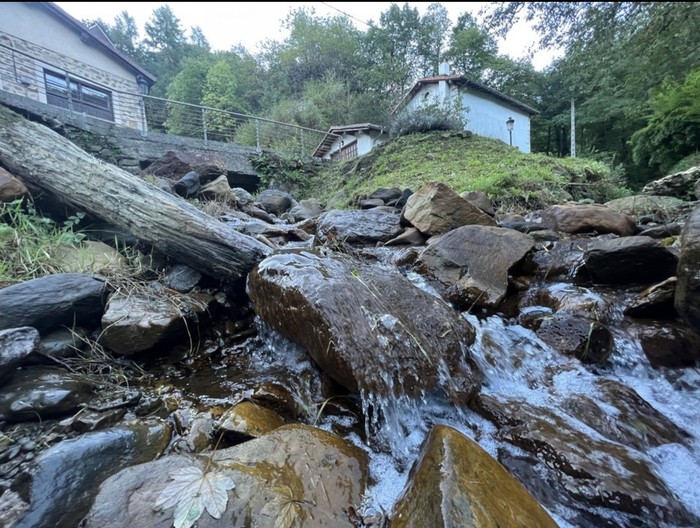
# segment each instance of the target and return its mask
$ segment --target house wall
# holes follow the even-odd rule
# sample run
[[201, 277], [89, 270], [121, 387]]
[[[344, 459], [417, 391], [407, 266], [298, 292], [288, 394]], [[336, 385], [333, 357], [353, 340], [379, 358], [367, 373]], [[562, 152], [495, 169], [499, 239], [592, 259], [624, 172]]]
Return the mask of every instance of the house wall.
[[119, 92], [139, 93], [135, 74], [98, 49], [81, 41], [80, 35], [37, 6], [22, 2], [0, 2], [0, 89], [18, 95], [46, 103], [46, 92], [43, 72], [45, 68], [111, 92], [115, 121], [119, 125], [138, 129], [141, 125], [140, 97]]
[[373, 130], [369, 132], [361, 131], [355, 134], [345, 133], [339, 138], [334, 141], [328, 151], [323, 157], [323, 159], [331, 159], [331, 155], [340, 149], [343, 145], [347, 145], [353, 141], [357, 140], [357, 152], [358, 156], [368, 153], [374, 146], [382, 143], [386, 140], [386, 136], [377, 131]]
[[[469, 90], [452, 85], [449, 90], [449, 100], [455, 100], [460, 96], [463, 107], [468, 108], [466, 129], [482, 136], [501, 140], [509, 145], [509, 134], [505, 123], [511, 116], [515, 121], [513, 132], [513, 146], [526, 153], [530, 153], [530, 118], [528, 114], [509, 106], [505, 106], [498, 100], [488, 95], [473, 89]], [[437, 102], [443, 99], [440, 83], [432, 83], [421, 87], [405, 107], [412, 112], [423, 105]]]

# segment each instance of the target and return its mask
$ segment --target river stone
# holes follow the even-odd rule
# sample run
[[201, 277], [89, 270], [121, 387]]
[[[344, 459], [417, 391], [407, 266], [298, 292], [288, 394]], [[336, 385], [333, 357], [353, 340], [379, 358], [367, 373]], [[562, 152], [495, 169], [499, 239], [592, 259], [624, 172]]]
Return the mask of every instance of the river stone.
[[225, 433], [230, 437], [238, 438], [243, 437], [259, 437], [275, 429], [284, 425], [284, 421], [280, 415], [273, 411], [249, 401], [244, 401], [228, 409], [221, 418], [219, 427], [220, 431]]
[[169, 288], [182, 293], [186, 293], [192, 290], [199, 282], [202, 278], [202, 274], [195, 270], [183, 264], [178, 264], [168, 269], [163, 281]]
[[200, 176], [196, 171], [190, 171], [173, 185], [173, 189], [177, 195], [186, 198], [194, 196], [198, 193], [201, 187]]
[[419, 269], [435, 278], [444, 286], [443, 295], [460, 308], [467, 309], [472, 306], [479, 306], [495, 308], [502, 302], [507, 294], [509, 271], [517, 265], [534, 246], [534, 241], [530, 236], [513, 230], [486, 226], [471, 225], [457, 228], [447, 233], [431, 244], [419, 256], [417, 264]]
[[71, 246], [62, 246], [54, 257], [56, 260], [56, 266], [66, 273], [87, 273], [114, 274], [128, 269], [130, 265], [127, 259], [117, 250], [103, 242], [97, 241], [82, 241], [79, 247]]
[[261, 192], [257, 198], [256, 202], [267, 212], [274, 215], [279, 216], [288, 211], [294, 205], [295, 201], [289, 193], [275, 189], [268, 189]]
[[408, 484], [394, 506], [391, 518], [391, 528], [457, 527], [462, 528], [518, 527], [557, 528], [557, 524], [515, 477], [510, 474], [479, 445], [453, 428], [437, 424], [432, 429], [410, 474]]
[[387, 242], [402, 233], [404, 229], [400, 224], [400, 216], [394, 208], [386, 207], [377, 207], [372, 209], [362, 210], [334, 210], [326, 212], [319, 217], [317, 229], [317, 234], [320, 241], [331, 246], [347, 243], [359, 245], [366, 244], [374, 245], [378, 242]]
[[559, 485], [576, 502], [584, 504], [586, 508], [601, 506], [633, 515], [643, 515], [649, 526], [700, 526], [700, 519], [687, 511], [678, 498], [654, 472], [652, 463], [641, 453], [619, 444], [585, 434], [574, 427], [569, 419], [563, 419], [550, 408], [539, 407], [517, 400], [480, 395], [471, 402], [474, 410], [494, 423], [499, 429], [498, 436], [538, 458], [546, 464], [547, 479]]
[[22, 494], [29, 498], [30, 508], [13, 528], [36, 528], [75, 527], [89, 509], [98, 491], [98, 485], [108, 477], [129, 466], [152, 460], [161, 454], [168, 445], [172, 431], [171, 426], [164, 422], [139, 422], [99, 432], [86, 434], [75, 439], [63, 441], [47, 450], [37, 458], [28, 474], [23, 477]]
[[495, 212], [492, 205], [491, 201], [485, 193], [480, 191], [467, 191], [460, 194], [460, 196], [466, 200], [473, 205], [474, 205], [490, 216], [495, 218]]
[[564, 355], [577, 358], [584, 363], [604, 363], [614, 351], [614, 337], [609, 328], [605, 325], [581, 313], [572, 313], [563, 311], [557, 313], [550, 317], [543, 317], [536, 332], [537, 336], [555, 350]]
[[[204, 512], [197, 522], [197, 528], [215, 528], [253, 526], [260, 528], [278, 528], [282, 527], [355, 528], [343, 510], [360, 505], [367, 481], [367, 456], [365, 452], [331, 433], [305, 425], [297, 424], [282, 427], [261, 437], [230, 448], [219, 450], [214, 455], [214, 468], [233, 480], [236, 488], [228, 493], [228, 503], [219, 521]], [[168, 475], [178, 469], [195, 466], [204, 471], [208, 458], [185, 455], [171, 455], [149, 463], [128, 468], [108, 479], [101, 486], [92, 508], [85, 519], [83, 528], [172, 528], [174, 509], [154, 510], [154, 503], [169, 481]]]
[[89, 274], [70, 273], [44, 276], [0, 289], [0, 329], [28, 326], [34, 327], [43, 334], [63, 326], [70, 328], [76, 326], [91, 327], [99, 323], [103, 310], [108, 287], [104, 281]]
[[700, 358], [700, 336], [691, 330], [685, 325], [670, 321], [645, 321], [644, 325], [640, 328], [639, 337], [642, 349], [651, 364], [655, 368], [666, 367], [673, 368], [692, 367], [697, 365]]
[[324, 257], [317, 251], [289, 250], [274, 255], [261, 262], [248, 276], [248, 291], [257, 314], [274, 329], [290, 340], [305, 347], [316, 362], [328, 375], [352, 392], [364, 391], [382, 397], [403, 395], [417, 396], [441, 386], [453, 401], [463, 403], [469, 400], [479, 388], [471, 367], [465, 364], [463, 358], [469, 358], [466, 349], [474, 340], [474, 331], [465, 319], [439, 299], [417, 288], [394, 268], [366, 264], [347, 255], [335, 254]]
[[35, 328], [29, 327], [22, 327], [10, 329], [0, 330], [0, 379], [4, 379], [12, 373], [16, 367], [22, 363], [38, 347], [40, 339], [39, 333]]
[[661, 281], [675, 275], [678, 262], [678, 258], [674, 252], [664, 246], [657, 240], [649, 237], [639, 236], [629, 236], [620, 238], [597, 241], [589, 245], [585, 257], [585, 263], [587, 272], [593, 282], [599, 284], [616, 284], [649, 283]]
[[646, 318], [658, 318], [665, 319], [677, 317], [674, 305], [674, 299], [677, 277], [671, 277], [660, 283], [652, 285], [641, 292], [633, 299], [629, 303], [625, 309], [625, 314], [631, 317]]
[[8, 203], [29, 194], [25, 185], [6, 170], [0, 166], [0, 202]]
[[669, 196], [637, 195], [617, 199], [607, 202], [604, 205], [616, 211], [638, 217], [646, 215], [657, 215], [662, 218], [667, 219], [675, 218], [689, 205], [688, 202]]
[[696, 166], [687, 170], [666, 176], [657, 180], [647, 183], [642, 190], [642, 194], [655, 196], [656, 195], [669, 196], [679, 198], [685, 200], [693, 200], [695, 197], [695, 188], [696, 182], [700, 180], [700, 166]]
[[212, 299], [207, 296], [202, 296], [202, 302], [195, 296], [180, 299], [184, 304], [180, 306], [166, 296], [155, 296], [151, 293], [139, 292], [124, 293], [119, 291], [110, 297], [106, 310], [102, 318], [102, 344], [118, 355], [131, 355], [148, 350], [186, 333], [188, 324], [193, 324], [189, 313], [203, 313]]
[[317, 199], [305, 199], [300, 201], [289, 210], [289, 213], [294, 221], [297, 222], [317, 217], [323, 213], [323, 209]]
[[147, 168], [142, 171], [142, 174], [153, 175], [173, 181], [177, 181], [190, 171], [194, 171], [199, 174], [202, 182], [208, 182], [223, 174], [227, 174], [226, 163], [217, 154], [209, 152], [205, 153], [185, 152], [180, 152], [168, 151], [162, 156], [151, 163]]
[[542, 224], [546, 227], [560, 232], [573, 233], [597, 232], [601, 234], [606, 233], [612, 233], [622, 236], [629, 236], [635, 233], [636, 227], [633, 218], [603, 205], [595, 204], [567, 204], [551, 206], [542, 213]]
[[229, 183], [228, 178], [224, 175], [222, 175], [203, 186], [199, 191], [199, 195], [205, 198], [218, 200], [225, 203], [228, 202], [235, 202], [236, 200]]
[[84, 378], [61, 371], [44, 368], [33, 367], [15, 373], [11, 380], [5, 385], [0, 393], [0, 420], [15, 422], [59, 417], [77, 411], [90, 397], [94, 386]]
[[394, 205], [402, 196], [402, 192], [400, 188], [395, 187], [391, 188], [379, 188], [375, 190], [372, 194], [367, 197], [367, 199], [377, 199], [382, 200], [383, 203], [389, 205]]
[[382, 207], [386, 205], [383, 200], [376, 198], [372, 199], [366, 199], [360, 200], [359, 205], [360, 209], [371, 209], [377, 207]]
[[496, 226], [495, 221], [478, 207], [463, 198], [442, 182], [431, 182], [410, 196], [407, 201], [402, 213], [402, 219], [414, 226], [425, 235], [430, 236], [445, 233], [460, 226], [471, 225]]
[[561, 240], [550, 243], [538, 243], [535, 247], [536, 251], [526, 258], [524, 265], [524, 270], [541, 279], [570, 281], [576, 278], [583, 263], [586, 249], [592, 240], [588, 238], [577, 238], [569, 240]]
[[[610, 440], [644, 452], [651, 448], [666, 444], [677, 443], [688, 444], [691, 437], [688, 433], [672, 422], [648, 403], [633, 389], [615, 380], [600, 379], [596, 382], [596, 391], [592, 394], [571, 394], [564, 403], [562, 408], [579, 420]], [[604, 410], [600, 404], [616, 409], [614, 414]]]
[[677, 269], [677, 282], [674, 303], [677, 311], [682, 318], [694, 329], [696, 333], [700, 333], [700, 275], [698, 271], [700, 267], [700, 207], [696, 205], [684, 226], [681, 236], [681, 251]]

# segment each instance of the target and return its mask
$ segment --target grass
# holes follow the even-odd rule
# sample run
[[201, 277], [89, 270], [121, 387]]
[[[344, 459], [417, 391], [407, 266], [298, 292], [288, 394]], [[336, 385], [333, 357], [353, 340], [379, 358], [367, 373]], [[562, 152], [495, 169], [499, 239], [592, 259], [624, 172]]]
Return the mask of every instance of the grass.
[[485, 192], [497, 207], [512, 209], [515, 205], [525, 209], [539, 208], [569, 200], [591, 199], [599, 203], [627, 195], [631, 192], [615, 181], [611, 168], [601, 162], [579, 158], [555, 158], [540, 154], [525, 154], [499, 141], [463, 132], [427, 132], [402, 136], [373, 149], [370, 153], [347, 161], [327, 164], [319, 174], [314, 176], [310, 185], [314, 197], [327, 204], [332, 197], [342, 191], [347, 197], [337, 205], [344, 208], [354, 206], [358, 197], [367, 196], [380, 187], [410, 188], [414, 192], [431, 181], [441, 181], [457, 192], [478, 191]]

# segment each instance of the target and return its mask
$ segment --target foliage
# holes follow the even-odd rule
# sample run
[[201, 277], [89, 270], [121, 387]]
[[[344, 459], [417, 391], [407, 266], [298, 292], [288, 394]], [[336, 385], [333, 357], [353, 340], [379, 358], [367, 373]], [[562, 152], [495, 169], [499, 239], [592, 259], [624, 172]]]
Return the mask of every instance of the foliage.
[[40, 216], [31, 203], [25, 203], [22, 198], [8, 203], [0, 203], [0, 265], [0, 283], [7, 284], [28, 280], [59, 271], [53, 261], [53, 257], [61, 247], [79, 244], [86, 235], [75, 230], [85, 213], [78, 212], [71, 216], [60, 225], [49, 218]]
[[647, 126], [637, 131], [631, 138], [634, 160], [640, 164], [646, 161], [651, 165], [658, 165], [662, 171], [667, 171], [675, 163], [686, 156], [697, 152], [700, 144], [700, 68], [688, 75], [682, 84], [668, 82], [663, 85], [661, 90], [654, 98], [652, 103], [654, 110]]
[[305, 195], [312, 191], [311, 182], [319, 172], [321, 166], [306, 163], [298, 158], [278, 155], [266, 152], [250, 157], [252, 166], [260, 177], [260, 189], [266, 189], [271, 188], [283, 190], [295, 196]]
[[460, 98], [450, 102], [439, 102], [432, 100], [426, 102], [414, 109], [405, 109], [394, 117], [389, 128], [390, 137], [396, 137], [421, 132], [452, 130], [460, 131], [465, 130], [468, 121], [466, 117], [468, 110], [463, 107]]
[[215, 519], [219, 519], [225, 510], [228, 500], [228, 491], [235, 487], [233, 480], [223, 473], [208, 469], [204, 472], [196, 466], [187, 466], [174, 471], [169, 474], [169, 482], [160, 494], [155, 503], [154, 508], [169, 508], [175, 506], [174, 517], [174, 528], [189, 528], [195, 524], [205, 510]]
[[324, 166], [310, 184], [314, 196], [325, 204], [342, 190], [348, 198], [341, 206], [353, 206], [356, 199], [370, 194], [378, 188], [409, 188], [415, 191], [432, 181], [441, 181], [457, 192], [484, 191], [494, 203], [504, 209], [535, 209], [572, 199], [578, 200], [589, 198], [601, 203], [630, 193], [618, 180], [620, 175], [601, 162], [579, 158], [560, 159], [540, 154], [524, 154], [500, 141], [466, 133], [444, 132], [428, 132], [399, 137], [377, 147], [365, 156]]

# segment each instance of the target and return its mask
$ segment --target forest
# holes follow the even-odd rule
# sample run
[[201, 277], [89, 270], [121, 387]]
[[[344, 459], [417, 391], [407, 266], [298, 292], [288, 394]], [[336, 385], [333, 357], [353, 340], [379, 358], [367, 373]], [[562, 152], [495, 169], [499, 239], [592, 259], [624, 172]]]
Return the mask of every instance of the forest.
[[[227, 51], [211, 50], [204, 27], [186, 28], [167, 4], [155, 9], [140, 34], [136, 20], [125, 10], [110, 23], [99, 19], [83, 22], [100, 24], [117, 48], [158, 76], [151, 95], [323, 130], [335, 125], [369, 122], [388, 126], [391, 110], [418, 78], [436, 74], [439, 63], [448, 62], [451, 71], [488, 85], [541, 111], [532, 121], [532, 150], [558, 157], [570, 156], [570, 112], [572, 99], [576, 108], [576, 156], [602, 161], [612, 166], [633, 190], [666, 173], [685, 169], [700, 162], [700, 4], [691, 2], [497, 2], [475, 16], [465, 11], [453, 25], [442, 3], [432, 3], [422, 15], [407, 4], [394, 4], [360, 29], [347, 15], [323, 17], [306, 8], [291, 9], [282, 23], [288, 36], [282, 40], [267, 39], [254, 54], [240, 45]], [[538, 33], [538, 49], [563, 49], [563, 56], [541, 72], [528, 60], [514, 60], [498, 52], [497, 39], [524, 17]]]

